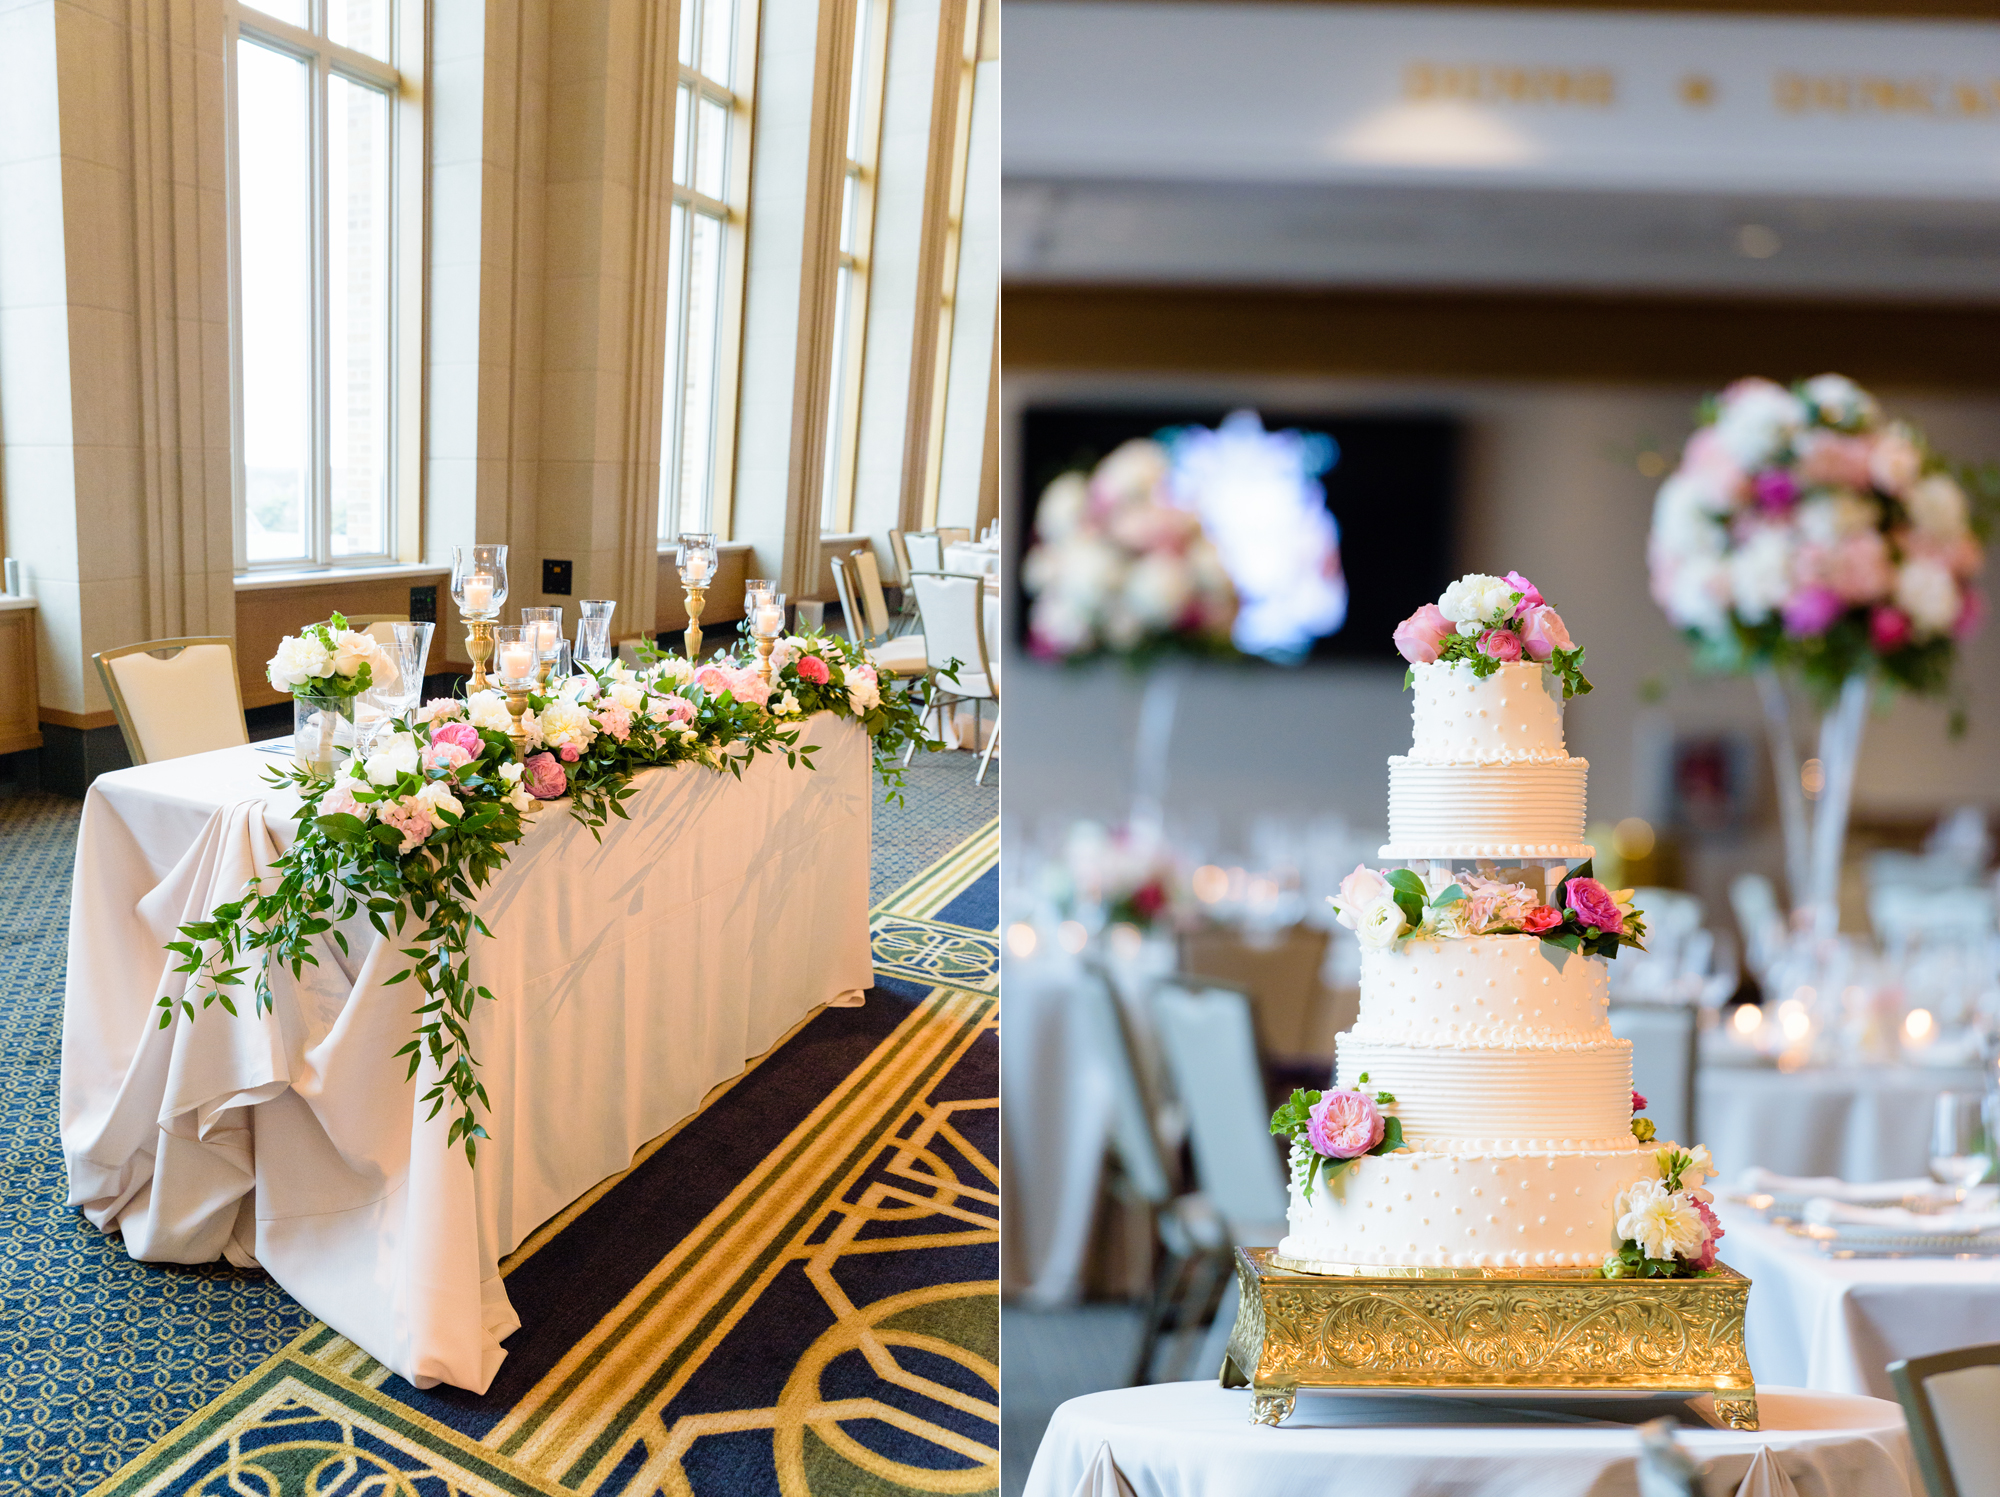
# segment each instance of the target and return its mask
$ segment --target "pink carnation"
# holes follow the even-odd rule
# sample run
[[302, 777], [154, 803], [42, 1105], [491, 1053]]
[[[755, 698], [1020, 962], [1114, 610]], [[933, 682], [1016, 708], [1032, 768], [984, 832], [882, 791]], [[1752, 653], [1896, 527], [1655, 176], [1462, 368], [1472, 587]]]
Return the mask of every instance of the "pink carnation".
[[1538, 935], [1552, 929], [1563, 923], [1563, 916], [1559, 911], [1549, 905], [1538, 905], [1523, 916], [1520, 922], [1524, 932]]
[[1541, 605], [1520, 618], [1521, 639], [1529, 656], [1538, 661], [1548, 661], [1557, 650], [1567, 650], [1573, 647], [1571, 639], [1561, 618], [1551, 606]]
[[1631, 1091], [1631, 1109], [1634, 1114], [1642, 1113], [1648, 1105], [1647, 1099], [1635, 1089]]
[[430, 804], [410, 795], [399, 801], [384, 802], [377, 809], [382, 822], [402, 832], [404, 837], [398, 853], [407, 854], [421, 845], [435, 828], [436, 822]]
[[829, 681], [830, 673], [825, 661], [815, 655], [808, 654], [800, 658], [796, 664], [797, 673], [803, 679], [814, 684], [823, 685]]
[[548, 800], [564, 795], [568, 787], [567, 774], [551, 753], [544, 751], [529, 756], [524, 765], [523, 782], [535, 799]]
[[433, 726], [430, 735], [430, 741], [433, 746], [448, 744], [455, 745], [464, 751], [468, 759], [478, 757], [484, 746], [477, 729], [468, 722], [448, 721]]
[[598, 710], [595, 719], [600, 728], [618, 742], [623, 743], [629, 739], [631, 727], [631, 717], [628, 709], [616, 703], [610, 703]]
[[1565, 882], [1565, 901], [1582, 924], [1610, 934], [1623, 933], [1623, 916], [1605, 886], [1594, 878], [1572, 877]]
[[1385, 1122], [1374, 1099], [1358, 1090], [1333, 1089], [1326, 1092], [1310, 1109], [1307, 1132], [1311, 1148], [1325, 1156], [1338, 1159], [1351, 1159], [1365, 1154], [1381, 1142], [1385, 1131]]
[[1398, 652], [1411, 664], [1432, 663], [1438, 659], [1441, 642], [1453, 633], [1455, 627], [1435, 603], [1427, 603], [1420, 608], [1394, 630], [1393, 640]]
[[1725, 1232], [1708, 1203], [1689, 1193], [1690, 1203], [1701, 1218], [1708, 1234], [1701, 1248], [1686, 1260], [1689, 1267], [1698, 1270], [1705, 1270], [1714, 1267], [1717, 1257], [1717, 1244]]
[[1503, 662], [1514, 662], [1521, 658], [1523, 651], [1522, 638], [1512, 630], [1504, 628], [1494, 628], [1489, 630], [1480, 638], [1478, 647], [1481, 653]]
[[456, 742], [434, 742], [423, 752], [423, 764], [427, 773], [442, 769], [446, 774], [471, 761], [473, 755]]
[[1517, 619], [1524, 616], [1533, 609], [1544, 606], [1546, 601], [1533, 584], [1517, 571], [1508, 571], [1503, 580], [1523, 595], [1512, 616]]
[[1886, 653], [1896, 650], [1907, 644], [1911, 638], [1912, 628], [1910, 618], [1899, 609], [1885, 605], [1875, 608], [1870, 617], [1871, 644], [1876, 651]]

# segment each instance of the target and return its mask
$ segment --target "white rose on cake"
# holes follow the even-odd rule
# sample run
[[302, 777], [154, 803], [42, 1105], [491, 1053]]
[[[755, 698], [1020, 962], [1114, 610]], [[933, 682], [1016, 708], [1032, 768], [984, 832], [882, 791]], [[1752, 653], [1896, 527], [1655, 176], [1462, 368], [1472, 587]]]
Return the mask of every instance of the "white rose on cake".
[[1356, 933], [1363, 945], [1378, 949], [1389, 948], [1409, 927], [1403, 912], [1393, 899], [1385, 898], [1361, 911], [1356, 928]]

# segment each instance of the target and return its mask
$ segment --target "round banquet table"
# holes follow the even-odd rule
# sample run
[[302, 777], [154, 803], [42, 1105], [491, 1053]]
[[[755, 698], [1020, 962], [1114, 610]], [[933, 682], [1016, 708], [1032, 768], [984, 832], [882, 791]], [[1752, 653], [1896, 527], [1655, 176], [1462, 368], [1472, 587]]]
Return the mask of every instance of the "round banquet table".
[[1979, 1069], [1916, 1066], [1833, 1067], [1784, 1072], [1775, 1069], [1707, 1063], [1698, 1073], [1698, 1133], [1715, 1158], [1723, 1185], [1732, 1185], [1751, 1165], [1794, 1176], [1832, 1176], [1858, 1183], [1927, 1176], [1934, 1098], [1944, 1090], [1980, 1090], [1985, 1080]]
[[[1138, 1497], [1323, 1497], [1330, 1492], [1406, 1497], [1449, 1491], [1453, 1497], [1580, 1497], [1634, 1489], [1639, 1439], [1631, 1424], [1604, 1416], [1602, 1402], [1568, 1413], [1559, 1401], [1506, 1407], [1459, 1399], [1302, 1393], [1292, 1418], [1276, 1429], [1249, 1423], [1250, 1392], [1203, 1381], [1111, 1390], [1071, 1400], [1056, 1411], [1030, 1470], [1024, 1497], [1075, 1497], [1105, 1451]], [[1750, 1432], [1683, 1426], [1675, 1436], [1693, 1459], [1708, 1466], [1710, 1493], [1734, 1492], [1760, 1448], [1768, 1448], [1801, 1497], [1909, 1497], [1920, 1488], [1900, 1407], [1857, 1396], [1760, 1387], [1761, 1430]], [[1119, 1489], [1100, 1468], [1096, 1491]]]
[[999, 568], [998, 547], [969, 542], [958, 542], [946, 546], [943, 551], [943, 569], [948, 572], [967, 573], [997, 573]]
[[1885, 1367], [1892, 1361], [1972, 1345], [2000, 1342], [2000, 1259], [1906, 1258], [1830, 1258], [1808, 1241], [1767, 1222], [1749, 1208], [1718, 1199], [1715, 1209], [1724, 1227], [1722, 1260], [1754, 1281], [1746, 1317], [1746, 1350], [1757, 1378], [1828, 1391], [1894, 1397]]

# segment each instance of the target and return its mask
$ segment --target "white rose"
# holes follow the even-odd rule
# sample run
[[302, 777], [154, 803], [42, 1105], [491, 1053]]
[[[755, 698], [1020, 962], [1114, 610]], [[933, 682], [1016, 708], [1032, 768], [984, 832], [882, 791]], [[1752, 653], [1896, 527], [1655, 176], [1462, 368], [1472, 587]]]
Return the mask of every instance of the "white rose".
[[1721, 407], [1714, 425], [1717, 441], [1746, 473], [1768, 465], [1804, 426], [1807, 414], [1803, 403], [1789, 391], [1767, 380], [1745, 380]]
[[1917, 635], [1936, 635], [1946, 633], [1959, 618], [1961, 601], [1957, 586], [1948, 568], [1936, 560], [1920, 556], [1908, 560], [1898, 572], [1895, 588], [1895, 603], [1909, 616]]
[[[379, 647], [371, 635], [351, 630], [344, 630], [333, 634], [333, 666], [335, 673], [348, 679], [355, 676], [363, 664], [373, 665]], [[376, 680], [373, 684], [383, 684]]]
[[451, 791], [445, 780], [428, 780], [414, 798], [429, 805], [435, 810], [447, 812], [456, 818], [464, 814], [463, 805]]
[[1719, 518], [1729, 510], [1727, 496], [1701, 475], [1681, 472], [1664, 481], [1656, 495], [1652, 528], [1654, 535], [1680, 548], [1719, 548], [1724, 534]]
[[803, 653], [798, 640], [787, 638], [777, 642], [770, 658], [774, 674], [783, 670], [796, 663]]
[[1794, 546], [1792, 534], [1787, 527], [1768, 526], [1758, 529], [1730, 560], [1730, 579], [1736, 610], [1747, 622], [1756, 623], [1768, 618], [1790, 595]]
[[1162, 630], [1174, 627], [1186, 611], [1194, 589], [1189, 569], [1179, 557], [1166, 553], [1154, 553], [1143, 557], [1130, 567], [1125, 577], [1124, 600], [1133, 617], [1148, 629]]
[[1870, 426], [1879, 418], [1879, 407], [1871, 395], [1847, 378], [1836, 374], [1824, 374], [1807, 381], [1802, 388], [1804, 396], [1818, 411], [1823, 422], [1837, 427]]
[[623, 682], [618, 682], [611, 685], [605, 692], [605, 697], [610, 703], [624, 708], [629, 712], [637, 712], [642, 706], [645, 695], [644, 691], [636, 685]]
[[400, 775], [417, 773], [420, 763], [420, 749], [414, 736], [407, 733], [393, 733], [379, 741], [374, 751], [366, 759], [364, 772], [368, 780], [376, 786], [386, 786], [393, 783]]
[[1036, 533], [1044, 541], [1059, 542], [1074, 531], [1088, 508], [1088, 484], [1084, 475], [1078, 472], [1067, 472], [1054, 479], [1044, 491], [1036, 507], [1034, 524]]
[[1697, 1252], [1707, 1238], [1706, 1225], [1686, 1195], [1669, 1193], [1659, 1179], [1640, 1180], [1619, 1194], [1615, 1201], [1616, 1229], [1621, 1239], [1637, 1242], [1647, 1257], [1659, 1260]]
[[1948, 474], [1936, 473], [1922, 479], [1913, 485], [1903, 499], [1918, 533], [1944, 541], [1955, 541], [1968, 530], [1969, 506], [1962, 488]]
[[662, 687], [674, 687], [685, 683], [692, 677], [694, 667], [683, 657], [667, 657], [652, 668], [652, 679]]
[[333, 655], [315, 636], [289, 636], [282, 640], [276, 653], [267, 665], [267, 674], [273, 688], [290, 694], [309, 681], [328, 678], [333, 672]]
[[1370, 906], [1360, 913], [1356, 929], [1358, 937], [1364, 945], [1379, 949], [1390, 947], [1409, 927], [1402, 911], [1393, 899], [1385, 898]]
[[864, 715], [879, 705], [881, 700], [879, 686], [875, 683], [864, 678], [850, 684], [848, 690], [848, 698], [851, 711], [858, 715]]
[[475, 694], [466, 700], [469, 722], [478, 729], [508, 734], [513, 731], [513, 721], [504, 696], [494, 690]]

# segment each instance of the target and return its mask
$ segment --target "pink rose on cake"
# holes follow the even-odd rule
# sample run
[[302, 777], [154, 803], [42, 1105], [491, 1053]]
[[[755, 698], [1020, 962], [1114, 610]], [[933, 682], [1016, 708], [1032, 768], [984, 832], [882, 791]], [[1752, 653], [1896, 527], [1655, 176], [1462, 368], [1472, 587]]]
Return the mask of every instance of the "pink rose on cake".
[[1562, 620], [1554, 608], [1543, 604], [1528, 611], [1519, 620], [1521, 641], [1530, 657], [1538, 661], [1548, 661], [1557, 649], [1566, 650], [1573, 648], [1571, 639]]
[[1511, 629], [1497, 627], [1487, 631], [1480, 639], [1478, 647], [1481, 653], [1504, 663], [1519, 661], [1523, 652], [1522, 638]]
[[1389, 885], [1381, 874], [1363, 864], [1357, 864], [1356, 868], [1342, 879], [1337, 896], [1329, 901], [1336, 910], [1339, 923], [1351, 930], [1358, 930], [1362, 914], [1371, 906], [1389, 897]]
[[1517, 571], [1510, 571], [1505, 574], [1504, 580], [1522, 594], [1521, 600], [1516, 606], [1513, 616], [1517, 619], [1525, 617], [1531, 611], [1544, 605], [1545, 600], [1533, 583]]
[[1611, 893], [1603, 884], [1592, 878], [1572, 877], [1565, 882], [1565, 903], [1576, 914], [1581, 924], [1610, 934], [1618, 934], [1624, 930], [1623, 914]]
[[1441, 642], [1455, 632], [1455, 627], [1435, 603], [1427, 603], [1397, 627], [1393, 635], [1393, 641], [1399, 653], [1412, 664], [1428, 664], [1438, 660]]
[[1553, 929], [1562, 924], [1564, 918], [1560, 911], [1548, 905], [1538, 905], [1521, 918], [1521, 926], [1525, 933], [1538, 935]]
[[1352, 1159], [1367, 1153], [1383, 1140], [1386, 1125], [1377, 1103], [1371, 1096], [1357, 1090], [1335, 1089], [1328, 1091], [1311, 1107], [1307, 1129], [1310, 1146], [1320, 1154], [1333, 1159]]

